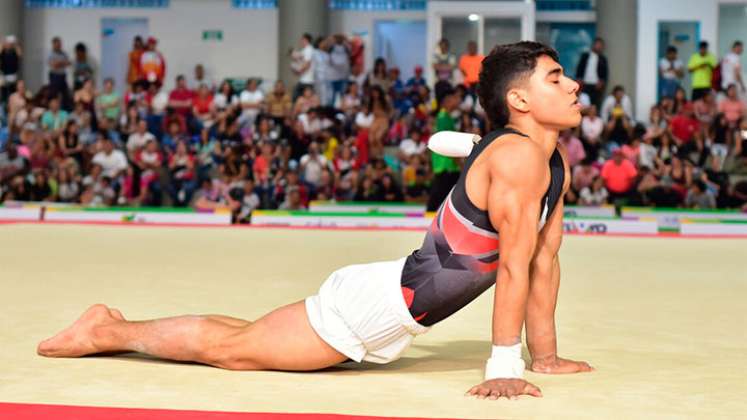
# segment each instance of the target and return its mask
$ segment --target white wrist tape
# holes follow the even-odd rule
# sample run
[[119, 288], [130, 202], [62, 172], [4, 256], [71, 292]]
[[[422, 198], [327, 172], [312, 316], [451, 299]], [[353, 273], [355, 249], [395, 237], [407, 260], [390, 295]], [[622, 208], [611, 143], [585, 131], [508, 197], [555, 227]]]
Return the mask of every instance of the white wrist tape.
[[525, 363], [521, 356], [521, 342], [511, 346], [499, 346], [493, 345], [492, 349], [492, 353], [486, 364], [485, 376], [485, 380], [500, 378], [523, 378], [523, 374], [525, 367]]
[[469, 156], [475, 144], [480, 141], [481, 137], [474, 134], [451, 131], [442, 131], [432, 135], [428, 141], [427, 147], [434, 152], [449, 157], [465, 157]]

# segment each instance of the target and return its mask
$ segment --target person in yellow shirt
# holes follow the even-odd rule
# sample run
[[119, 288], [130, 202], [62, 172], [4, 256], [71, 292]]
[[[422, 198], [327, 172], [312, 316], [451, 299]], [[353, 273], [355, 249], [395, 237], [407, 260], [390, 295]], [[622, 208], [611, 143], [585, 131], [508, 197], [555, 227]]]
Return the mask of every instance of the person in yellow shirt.
[[708, 44], [705, 40], [699, 43], [699, 51], [691, 56], [688, 63], [688, 70], [691, 74], [692, 90], [691, 100], [694, 101], [700, 99], [707, 92], [711, 90], [711, 82], [713, 70], [717, 65], [717, 61], [714, 55], [708, 51]]

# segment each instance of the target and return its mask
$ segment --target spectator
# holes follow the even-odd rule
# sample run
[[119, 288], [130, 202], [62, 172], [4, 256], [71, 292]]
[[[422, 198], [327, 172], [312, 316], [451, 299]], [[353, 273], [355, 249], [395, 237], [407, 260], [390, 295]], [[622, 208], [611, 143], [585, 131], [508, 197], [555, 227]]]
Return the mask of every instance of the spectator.
[[18, 150], [16, 146], [13, 142], [6, 142], [5, 149], [0, 155], [0, 182], [7, 182], [13, 179], [17, 176], [21, 176], [25, 174], [29, 168], [29, 165], [27, 159], [18, 154]]
[[312, 36], [306, 32], [300, 39], [299, 44], [299, 49], [291, 52], [291, 68], [295, 74], [299, 77], [298, 82], [293, 92], [293, 102], [300, 96], [306, 87], [313, 86], [315, 73], [313, 57], [314, 55], [314, 49], [312, 45]]
[[618, 146], [626, 143], [629, 141], [632, 128], [632, 115], [631, 117], [632, 108], [629, 98], [625, 94], [622, 86], [617, 86], [613, 89], [613, 93], [605, 100], [602, 110], [602, 117], [606, 122], [605, 130], [608, 142], [610, 146]]
[[291, 97], [286, 92], [285, 86], [282, 80], [277, 80], [274, 85], [273, 90], [267, 97], [266, 102], [267, 112], [271, 117], [275, 118], [277, 122], [282, 122], [287, 118], [291, 117], [292, 105]]
[[199, 129], [202, 127], [210, 127], [213, 123], [213, 95], [207, 84], [201, 84], [193, 98], [192, 103], [192, 113], [198, 125]]
[[699, 45], [699, 51], [693, 54], [688, 61], [688, 70], [691, 74], [692, 95], [691, 96], [693, 101], [700, 99], [706, 91], [710, 91], [713, 71], [717, 64], [715, 56], [708, 51], [708, 42], [702, 40]]
[[627, 199], [631, 191], [634, 186], [634, 182], [637, 175], [637, 171], [633, 163], [626, 159], [620, 149], [614, 151], [611, 159], [607, 160], [603, 166], [600, 174], [610, 195], [610, 198], [613, 202], [618, 199]]
[[586, 154], [582, 142], [574, 134], [574, 130], [568, 129], [560, 132], [560, 136], [558, 142], [560, 144], [565, 148], [568, 161], [568, 165], [572, 167], [575, 166], [583, 160], [586, 156]]
[[103, 91], [96, 100], [98, 114], [105, 118], [118, 121], [121, 107], [121, 97], [114, 89], [114, 80], [111, 78], [106, 78], [103, 83]]
[[434, 53], [432, 60], [432, 65], [434, 70], [436, 83], [435, 86], [436, 98], [439, 103], [451, 88], [454, 70], [457, 68], [457, 60], [455, 55], [449, 51], [450, 45], [448, 39], [442, 38], [439, 42]]
[[73, 69], [74, 90], [76, 91], [80, 89], [86, 81], [94, 79], [94, 69], [90, 62], [87, 53], [87, 47], [81, 41], [74, 46], [75, 60], [72, 65]]
[[380, 193], [383, 202], [399, 202], [403, 201], [403, 196], [402, 191], [400, 187], [396, 185], [391, 175], [386, 174], [381, 178]]
[[62, 40], [58, 37], [52, 38], [52, 51], [48, 57], [49, 75], [49, 84], [53, 95], [61, 95], [62, 99], [62, 106], [66, 109], [70, 109], [70, 92], [67, 80], [67, 69], [71, 64], [66, 53], [62, 50]]
[[346, 37], [341, 34], [337, 34], [332, 37], [332, 41], [329, 52], [330, 63], [329, 68], [329, 77], [331, 85], [331, 94], [330, 105], [336, 106], [339, 100], [341, 101], [346, 91], [348, 81], [350, 77], [350, 46]]
[[[171, 181], [170, 187], [170, 191], [174, 205], [181, 207], [186, 206], [191, 200], [191, 196], [196, 188], [195, 181], [195, 160], [193, 156], [189, 151], [186, 142], [179, 142], [174, 153], [169, 157], [168, 164], [169, 173]], [[156, 144], [155, 140], [149, 140], [149, 144]]]
[[[431, 160], [434, 176], [432, 187], [426, 209], [428, 211], [436, 211], [457, 181], [460, 174], [460, 167], [454, 159], [431, 152]], [[450, 113], [458, 106], [458, 99], [453, 92], [449, 92], [443, 99], [442, 107], [437, 116], [435, 126], [435, 132], [454, 130], [455, 126], [455, 122]]]
[[643, 140], [639, 147], [638, 160], [638, 165], [641, 169], [645, 167], [651, 169], [655, 169], [655, 163], [658, 151], [654, 143], [654, 139], [658, 139], [658, 137], [649, 136], [647, 131], [646, 135], [644, 135]]
[[78, 201], [80, 193], [81, 193], [80, 184], [76, 181], [73, 168], [68, 166], [60, 168], [57, 179], [57, 194], [56, 201], [71, 203]]
[[700, 180], [695, 180], [688, 191], [685, 204], [688, 208], [705, 209], [712, 209], [716, 207], [716, 201], [713, 193], [708, 190], [704, 181]]
[[586, 154], [594, 160], [598, 157], [599, 149], [601, 146], [602, 136], [604, 129], [604, 123], [602, 119], [598, 117], [596, 105], [590, 105], [587, 110], [586, 114], [582, 117], [581, 126], [581, 137]]
[[359, 87], [357, 83], [353, 82], [353, 83], [348, 84], [346, 92], [342, 100], [341, 106], [341, 110], [349, 117], [355, 115], [356, 111], [360, 108], [361, 104], [361, 98], [359, 92]]
[[741, 61], [740, 57], [743, 51], [743, 45], [741, 41], [735, 41], [732, 45], [731, 51], [724, 56], [721, 62], [721, 89], [725, 91], [733, 84], [737, 86], [743, 94], [745, 91], [745, 85], [742, 79]]
[[323, 106], [331, 106], [331, 81], [330, 56], [328, 51], [330, 46], [329, 40], [320, 36], [314, 43], [314, 53], [312, 59], [314, 63], [314, 86], [317, 93]]
[[387, 134], [392, 113], [392, 109], [386, 97], [385, 91], [380, 86], [374, 86], [371, 90], [370, 103], [373, 119], [370, 126], [369, 133], [369, 145], [371, 155], [377, 158], [383, 158], [383, 149], [385, 138]]
[[308, 151], [300, 160], [300, 171], [303, 181], [315, 187], [320, 184], [322, 170], [328, 166], [328, 162], [325, 156], [319, 153], [319, 146], [316, 142], [312, 142], [309, 146]]
[[46, 171], [42, 169], [34, 171], [34, 181], [31, 185], [30, 190], [30, 201], [34, 201], [41, 202], [48, 201], [52, 199], [52, 189], [51, 189]]
[[726, 120], [730, 127], [735, 127], [740, 118], [745, 114], [745, 105], [743, 101], [738, 98], [737, 85], [732, 83], [726, 89], [726, 97], [718, 104], [718, 111], [724, 114]]
[[79, 89], [74, 92], [74, 104], [81, 104], [83, 108], [88, 112], [91, 117], [91, 125], [95, 131], [98, 127], [98, 120], [96, 110], [96, 104], [95, 104], [97, 93], [94, 87], [93, 80], [87, 78], [83, 83]]
[[147, 122], [141, 119], [142, 120], [137, 121], [137, 128], [135, 132], [129, 135], [126, 145], [127, 150], [131, 157], [131, 159], [141, 151], [149, 141], [155, 141], [156, 139], [154, 135], [148, 131]]
[[67, 122], [69, 117], [68, 113], [60, 108], [60, 96], [54, 97], [49, 101], [49, 109], [43, 115], [41, 121], [41, 125], [44, 130], [49, 130], [54, 132], [58, 132], [62, 130]]
[[17, 119], [18, 114], [25, 108], [30, 97], [30, 92], [27, 91], [24, 80], [19, 79], [15, 84], [15, 91], [11, 93], [8, 99], [8, 125], [10, 128], [10, 134], [14, 133], [16, 128], [20, 128], [19, 120], [18, 122]]
[[666, 120], [664, 119], [661, 108], [657, 105], [655, 105], [650, 108], [649, 119], [646, 125], [646, 132], [643, 138], [657, 139], [661, 136], [662, 132], [667, 129], [668, 125]]
[[[605, 44], [603, 38], [596, 38], [593, 43], [591, 50], [582, 54], [580, 58], [576, 71], [576, 79], [580, 81], [582, 85], [581, 91], [589, 96], [592, 105], [600, 106], [600, 102], [603, 95], [609, 74], [607, 58], [603, 53]], [[606, 120], [604, 116], [604, 106], [602, 106], [602, 117]]]
[[[724, 114], [718, 113], [709, 127], [708, 137], [711, 139], [711, 150], [714, 159], [720, 163], [717, 166], [720, 171], [724, 162], [729, 153], [729, 147], [733, 140], [732, 135], [733, 129], [730, 128], [727, 120]], [[740, 118], [740, 123], [742, 119]]]
[[580, 164], [574, 167], [572, 173], [572, 187], [574, 191], [579, 192], [585, 188], [591, 186], [593, 181], [599, 174], [599, 170], [592, 164], [593, 162], [591, 159], [587, 158], [580, 162]]
[[696, 117], [702, 125], [707, 126], [711, 125], [717, 113], [717, 105], [714, 99], [713, 91], [706, 91], [701, 98], [693, 102], [694, 110]]
[[253, 125], [263, 106], [264, 102], [264, 95], [262, 91], [258, 89], [258, 80], [254, 78], [249, 78], [246, 83], [246, 88], [240, 94], [239, 102], [241, 109], [240, 124], [243, 125], [249, 126]]
[[84, 165], [84, 146], [80, 140], [78, 132], [78, 125], [75, 120], [68, 120], [64, 130], [58, 138], [58, 153], [65, 159], [69, 158], [74, 160], [78, 168], [82, 168]]
[[243, 184], [243, 194], [239, 213], [237, 218], [240, 223], [250, 223], [253, 211], [259, 208], [261, 204], [259, 196], [255, 193], [254, 182], [250, 179], [246, 179]]
[[[680, 113], [683, 107], [689, 103], [686, 92], [683, 88], [679, 87], [675, 91], [674, 100], [672, 110], [673, 115]], [[705, 92], [702, 94], [705, 95]]]
[[389, 92], [391, 85], [388, 75], [386, 62], [383, 57], [379, 57], [374, 61], [374, 66], [372, 70], [368, 76], [366, 83], [370, 88], [377, 86], [385, 92]]
[[678, 52], [676, 47], [672, 46], [668, 46], [666, 52], [665, 57], [661, 58], [659, 65], [659, 74], [661, 78], [660, 87], [660, 96], [665, 96], [674, 97], [676, 91], [681, 85], [682, 80], [684, 76], [684, 65], [677, 57]]
[[586, 186], [581, 190], [579, 200], [579, 205], [584, 206], [600, 206], [606, 204], [608, 193], [604, 185], [604, 179], [599, 176], [595, 176], [592, 182], [591, 186]]
[[422, 86], [426, 86], [426, 80], [423, 76], [423, 67], [417, 64], [414, 68], [414, 76], [407, 80], [405, 86], [408, 92], [408, 93], [412, 93], [417, 90], [418, 87]]
[[128, 54], [127, 84], [131, 87], [136, 83], [145, 79], [145, 75], [141, 72], [141, 59], [145, 49], [142, 37], [138, 35], [133, 38], [133, 49]]
[[297, 116], [308, 113], [311, 110], [318, 107], [320, 104], [319, 98], [314, 91], [313, 86], [305, 86], [302, 95], [295, 102], [293, 109], [293, 115]]
[[630, 97], [626, 94], [623, 86], [618, 85], [614, 87], [612, 92], [603, 102], [601, 110], [601, 117], [604, 122], [609, 122], [611, 118], [617, 118], [624, 115], [628, 120], [633, 120], [632, 103]]
[[691, 141], [696, 131], [700, 130], [700, 125], [698, 121], [694, 116], [694, 109], [691, 103], [688, 103], [679, 114], [672, 118], [670, 125], [672, 134], [677, 145], [681, 147]]
[[194, 93], [187, 86], [185, 75], [178, 75], [176, 78], [176, 85], [169, 95], [169, 106], [174, 109], [175, 112], [187, 120], [191, 117], [194, 103]]
[[153, 37], [148, 37], [146, 49], [141, 55], [140, 62], [140, 73], [144, 79], [144, 82], [148, 84], [153, 84], [160, 87], [163, 83], [166, 72], [166, 62], [161, 52], [157, 50], [157, 39]]
[[18, 43], [15, 35], [7, 35], [0, 47], [0, 103], [5, 103], [8, 99], [16, 90], [16, 85], [21, 67], [22, 49]]
[[479, 80], [479, 75], [484, 57], [484, 55], [477, 53], [477, 43], [474, 41], [469, 41], [467, 45], [467, 52], [460, 57], [459, 64], [459, 68], [463, 75], [464, 82], [472, 91]]
[[124, 174], [128, 166], [127, 159], [122, 151], [115, 148], [111, 139], [105, 137], [101, 140], [100, 147], [100, 151], [93, 156], [92, 163], [100, 166], [102, 171], [103, 176], [107, 177], [111, 180], [117, 180]]
[[218, 112], [222, 112], [239, 103], [239, 98], [234, 92], [233, 88], [231, 84], [228, 80], [224, 80], [219, 87], [218, 91], [214, 97], [213, 102], [215, 108]]
[[207, 88], [210, 94], [214, 93], [216, 87], [215, 83], [212, 79], [208, 77], [205, 71], [203, 64], [196, 64], [194, 68], [194, 73], [188, 84], [188, 88], [193, 91], [199, 91], [200, 86], [204, 84]]

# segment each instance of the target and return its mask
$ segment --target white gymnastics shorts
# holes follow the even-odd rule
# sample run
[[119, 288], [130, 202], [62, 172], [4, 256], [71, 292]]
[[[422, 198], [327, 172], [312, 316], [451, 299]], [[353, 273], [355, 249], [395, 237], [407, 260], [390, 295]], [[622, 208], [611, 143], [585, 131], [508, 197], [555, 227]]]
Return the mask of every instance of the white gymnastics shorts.
[[410, 345], [415, 336], [427, 332], [430, 328], [418, 324], [410, 314], [402, 294], [400, 280], [406, 258], [392, 261], [346, 266], [332, 273], [322, 285], [317, 295], [309, 297], [305, 300], [306, 311], [312, 327], [323, 340], [338, 351], [356, 362], [366, 361], [383, 364], [397, 360]]

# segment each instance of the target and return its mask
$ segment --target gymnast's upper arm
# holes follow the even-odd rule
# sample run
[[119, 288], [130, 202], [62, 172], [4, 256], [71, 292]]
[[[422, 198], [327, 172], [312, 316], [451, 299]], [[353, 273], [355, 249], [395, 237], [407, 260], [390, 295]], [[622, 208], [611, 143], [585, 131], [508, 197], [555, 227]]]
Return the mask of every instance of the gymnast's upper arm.
[[488, 195], [488, 212], [492, 224], [499, 233], [500, 240], [499, 247], [501, 265], [508, 269], [521, 268], [519, 271], [527, 270], [535, 249], [538, 233], [541, 201], [549, 182], [549, 173], [546, 159], [539, 146], [524, 139], [523, 141], [505, 145], [501, 152], [492, 154], [490, 164], [490, 185]]

